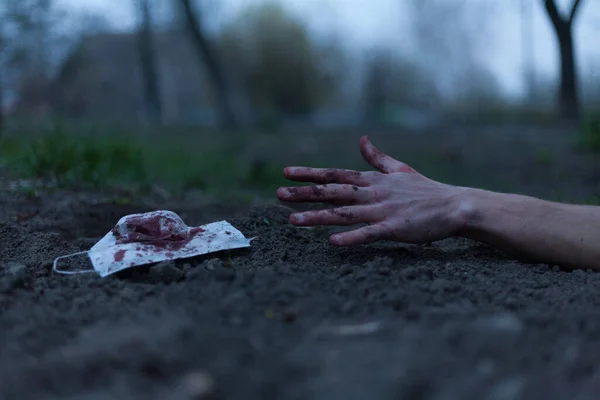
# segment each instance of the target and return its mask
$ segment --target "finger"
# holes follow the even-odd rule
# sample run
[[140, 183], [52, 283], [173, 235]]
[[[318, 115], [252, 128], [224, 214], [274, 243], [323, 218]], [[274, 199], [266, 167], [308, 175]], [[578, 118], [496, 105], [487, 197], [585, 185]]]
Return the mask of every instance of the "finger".
[[284, 176], [291, 180], [301, 182], [308, 182], [324, 184], [336, 183], [362, 186], [366, 186], [368, 182], [365, 175], [362, 172], [358, 171], [342, 169], [298, 167], [288, 167], [284, 169]]
[[335, 234], [330, 237], [330, 243], [335, 246], [354, 246], [356, 245], [372, 243], [386, 238], [388, 233], [388, 228], [382, 224], [377, 224], [373, 225], [370, 225], [346, 232]]
[[366, 206], [352, 206], [348, 207], [342, 207], [330, 209], [310, 211], [290, 214], [290, 222], [295, 225], [306, 226], [333, 225], [342, 226], [346, 226], [358, 224], [366, 222], [370, 222], [375, 218], [371, 209]]
[[382, 172], [387, 173], [401, 172], [406, 173], [416, 173], [416, 171], [408, 165], [397, 160], [389, 156], [378, 149], [371, 143], [367, 136], [363, 136], [360, 140], [360, 147], [363, 158], [372, 166]]
[[277, 195], [280, 200], [290, 202], [323, 202], [335, 204], [356, 204], [367, 203], [374, 200], [374, 195], [372, 190], [354, 185], [327, 184], [322, 185], [299, 187], [282, 187], [277, 190]]

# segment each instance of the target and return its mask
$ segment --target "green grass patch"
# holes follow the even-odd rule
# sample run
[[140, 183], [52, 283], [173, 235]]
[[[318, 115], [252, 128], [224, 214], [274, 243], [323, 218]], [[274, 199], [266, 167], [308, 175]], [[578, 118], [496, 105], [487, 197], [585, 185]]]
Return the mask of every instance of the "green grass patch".
[[595, 152], [600, 151], [600, 113], [596, 113], [594, 114], [590, 114], [585, 117], [581, 125], [580, 132], [580, 145], [583, 149], [590, 150]]
[[550, 150], [546, 149], [540, 149], [536, 151], [534, 156], [536, 164], [540, 165], [541, 166], [546, 166], [552, 164], [554, 161], [554, 155]]
[[15, 132], [0, 139], [0, 162], [14, 177], [47, 181], [61, 187], [70, 186], [104, 188], [130, 186], [137, 188], [157, 184], [172, 191], [192, 189], [201, 189], [209, 192], [228, 193], [248, 191], [271, 192], [278, 186], [286, 182], [282, 175], [283, 166], [264, 161], [246, 161], [240, 154], [245, 137], [215, 135], [171, 137], [167, 134], [145, 136], [121, 132], [99, 133], [91, 131], [74, 133], [57, 127], [38, 132]]

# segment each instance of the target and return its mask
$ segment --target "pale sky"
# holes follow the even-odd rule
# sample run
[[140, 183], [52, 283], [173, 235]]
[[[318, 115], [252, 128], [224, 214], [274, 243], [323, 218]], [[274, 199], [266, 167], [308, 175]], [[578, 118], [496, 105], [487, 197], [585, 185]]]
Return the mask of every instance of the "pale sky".
[[[407, 0], [278, 0], [304, 19], [315, 32], [332, 33], [343, 39], [346, 47], [363, 47], [388, 43], [396, 48], [409, 49], [411, 44], [406, 34], [408, 18], [405, 5]], [[522, 68], [521, 26], [519, 8], [521, 1], [533, 1], [533, 58], [538, 73], [556, 76], [559, 67], [554, 34], [543, 8], [542, 0], [464, 0], [475, 3], [486, 1], [502, 6], [502, 11], [495, 15], [489, 28], [493, 33], [493, 37], [486, 49], [485, 58], [507, 91], [516, 93], [521, 86]], [[582, 73], [589, 73], [594, 68], [596, 79], [600, 82], [600, 30], [600, 0], [583, 0], [575, 31], [578, 65]], [[57, 0], [61, 4], [73, 9], [95, 11], [102, 13], [119, 29], [132, 29], [135, 25], [135, 17], [134, 0]], [[245, 5], [263, 0], [217, 0], [225, 18], [233, 14]], [[556, 0], [560, 7], [565, 13], [573, 0]], [[153, 0], [157, 6], [164, 5], [175, 0]], [[216, 0], [199, 0], [208, 2]]]

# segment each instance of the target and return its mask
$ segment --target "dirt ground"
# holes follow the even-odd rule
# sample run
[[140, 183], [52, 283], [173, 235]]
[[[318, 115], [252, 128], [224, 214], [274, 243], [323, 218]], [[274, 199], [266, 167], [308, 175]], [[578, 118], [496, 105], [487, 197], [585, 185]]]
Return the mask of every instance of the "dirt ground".
[[[524, 264], [478, 243], [454, 239], [423, 246], [382, 243], [349, 249], [330, 248], [327, 229], [301, 229], [287, 224], [290, 209], [273, 201], [260, 205], [227, 204], [196, 196], [169, 200], [155, 195], [126, 205], [96, 193], [57, 191], [34, 198], [3, 189], [0, 199], [0, 398], [5, 399], [397, 399], [434, 400], [467, 399], [511, 400], [516, 399], [597, 399], [600, 392], [600, 369], [596, 360], [600, 350], [600, 274], [583, 271], [565, 272], [554, 266]], [[135, 268], [103, 279], [94, 274], [67, 276], [51, 272], [54, 257], [88, 249], [125, 214], [165, 208], [179, 213], [190, 226], [226, 219], [249, 237], [258, 236], [249, 249]]]

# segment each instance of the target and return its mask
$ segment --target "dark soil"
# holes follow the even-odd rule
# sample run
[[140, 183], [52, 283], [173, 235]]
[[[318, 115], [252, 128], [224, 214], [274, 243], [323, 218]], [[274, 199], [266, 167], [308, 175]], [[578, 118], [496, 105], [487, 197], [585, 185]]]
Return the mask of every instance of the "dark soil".
[[[0, 390], [1, 399], [389, 399], [441, 400], [458, 399], [598, 399], [600, 388], [600, 290], [600, 274], [582, 271], [568, 272], [551, 266], [523, 264], [480, 244], [464, 240], [449, 240], [422, 247], [385, 243], [346, 249], [330, 248], [326, 229], [300, 229], [286, 223], [290, 209], [280, 205], [233, 207], [197, 200], [180, 203], [159, 201], [120, 205], [90, 196], [61, 192], [34, 200], [14, 197], [2, 199], [0, 226]], [[225, 218], [249, 237], [258, 236], [249, 249], [131, 269], [103, 279], [94, 274], [68, 276], [51, 273], [52, 258], [87, 249], [125, 214], [161, 208], [177, 211], [190, 226]]]

